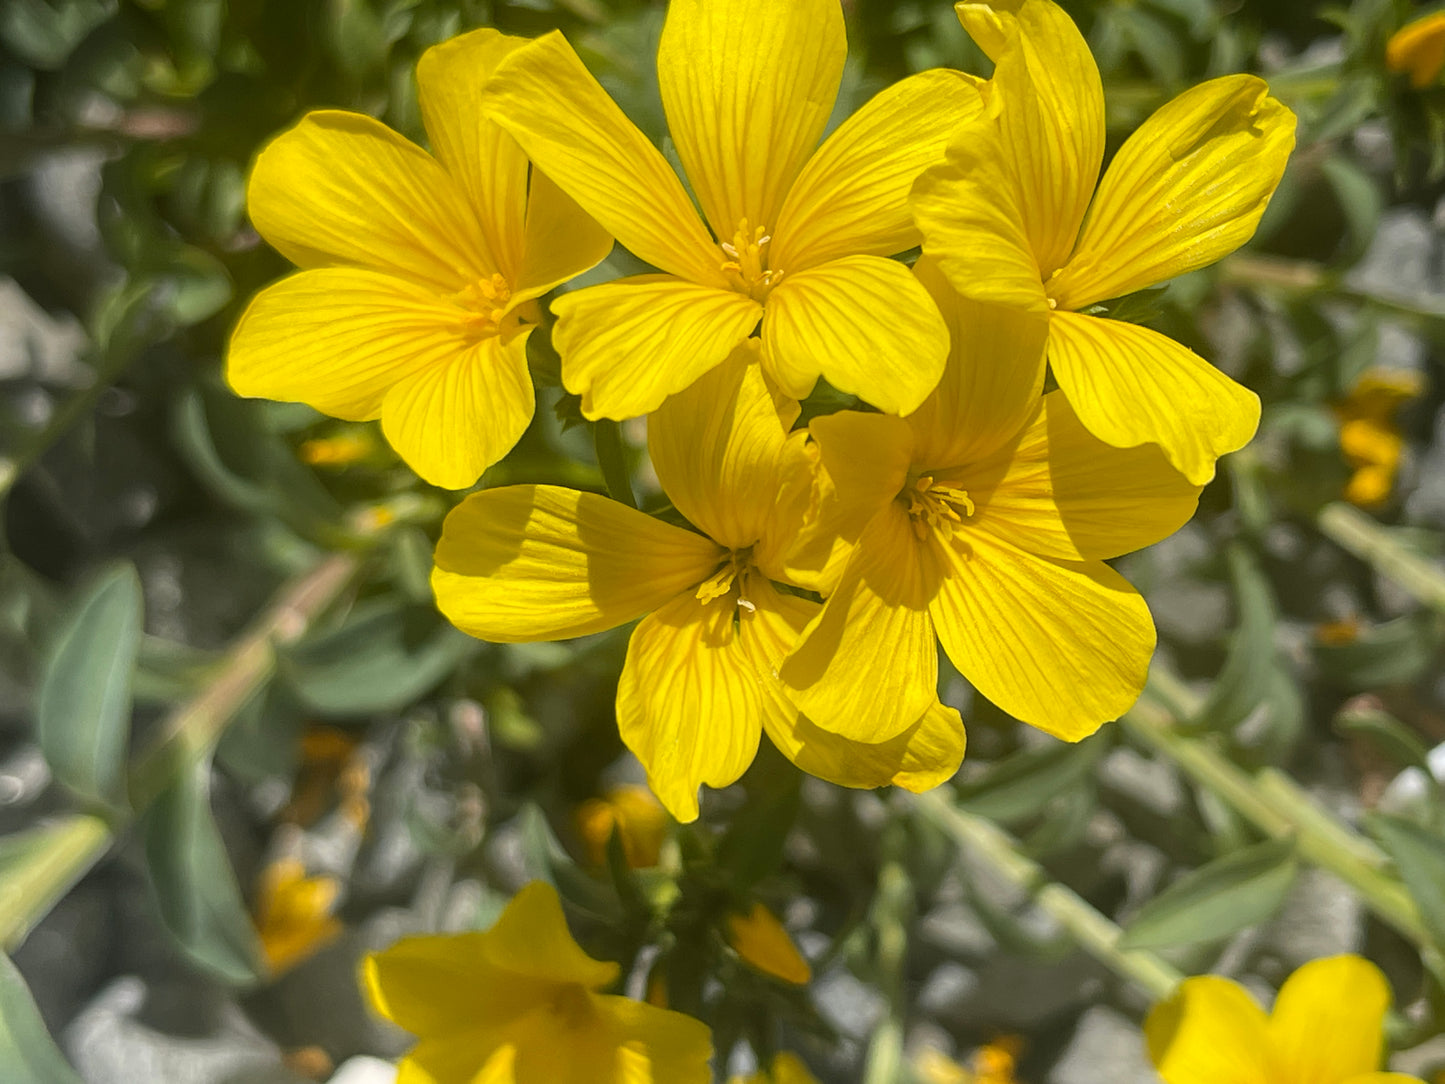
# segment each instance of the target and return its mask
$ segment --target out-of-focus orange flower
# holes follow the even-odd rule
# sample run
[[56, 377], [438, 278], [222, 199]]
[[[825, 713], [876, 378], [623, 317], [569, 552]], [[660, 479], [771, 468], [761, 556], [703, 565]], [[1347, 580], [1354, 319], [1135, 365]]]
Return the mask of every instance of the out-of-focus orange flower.
[[1335, 410], [1340, 426], [1340, 448], [1354, 472], [1344, 491], [1345, 499], [1361, 507], [1374, 507], [1383, 503], [1390, 495], [1404, 450], [1404, 440], [1395, 423], [1395, 415], [1402, 404], [1418, 396], [1423, 389], [1423, 381], [1417, 373], [1379, 370], [1365, 374], [1344, 400], [1336, 404]]
[[278, 859], [262, 872], [257, 895], [255, 921], [264, 957], [271, 974], [280, 974], [305, 960], [337, 936], [345, 927], [331, 914], [341, 887], [336, 878], [327, 876], [307, 877], [302, 863], [293, 857]]
[[811, 980], [811, 968], [798, 950], [782, 923], [762, 903], [755, 903], [748, 914], [731, 914], [727, 920], [727, 936], [729, 942], [743, 960], [759, 970], [794, 985], [804, 985]]
[[1022, 1040], [1015, 1036], [1004, 1036], [976, 1050], [965, 1067], [933, 1047], [925, 1048], [913, 1060], [914, 1072], [924, 1084], [1017, 1084], [1015, 1074], [1017, 1059], [1022, 1049]]
[[338, 469], [348, 467], [367, 459], [378, 453], [380, 446], [371, 429], [359, 429], [339, 433], [329, 436], [310, 439], [300, 444], [299, 457], [309, 465]]
[[1445, 66], [1445, 11], [1437, 11], [1406, 24], [1389, 39], [1386, 46], [1386, 64], [1389, 71], [1409, 74], [1412, 86], [1421, 90], [1435, 81]]
[[1315, 628], [1315, 637], [1319, 643], [1329, 646], [1339, 646], [1353, 643], [1358, 639], [1361, 629], [1361, 622], [1356, 616], [1324, 623]]
[[646, 786], [626, 785], [609, 790], [603, 797], [588, 800], [577, 809], [576, 818], [579, 833], [587, 848], [589, 858], [594, 865], [605, 864], [607, 847], [614, 830], [619, 834], [627, 864], [632, 868], [643, 868], [657, 865], [663, 841], [672, 819]]

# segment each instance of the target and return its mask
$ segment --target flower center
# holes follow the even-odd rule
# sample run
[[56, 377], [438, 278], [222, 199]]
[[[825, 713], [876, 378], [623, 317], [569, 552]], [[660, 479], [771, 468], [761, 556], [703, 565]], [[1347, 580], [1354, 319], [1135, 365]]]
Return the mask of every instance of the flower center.
[[460, 320], [463, 332], [471, 337], [480, 338], [498, 334], [503, 321], [508, 315], [512, 292], [506, 280], [499, 274], [494, 274], [488, 279], [480, 279], [468, 285], [449, 299], [463, 311]]
[[563, 986], [553, 995], [548, 1004], [549, 1013], [555, 1017], [563, 1029], [572, 1031], [581, 1030], [591, 1022], [594, 1016], [594, 1008], [589, 993], [581, 984], [570, 983]]
[[940, 533], [945, 539], [951, 537], [955, 528], [975, 513], [975, 505], [965, 490], [937, 480], [931, 475], [923, 475], [903, 490], [899, 499], [906, 501], [908, 513], [914, 533], [921, 540], [926, 539], [930, 531]]
[[742, 585], [739, 581], [743, 579], [751, 565], [751, 548], [741, 550], [732, 550], [726, 562], [714, 574], [697, 587], [695, 597], [705, 605], [718, 599], [733, 596], [732, 600], [735, 605], [751, 612], [756, 607], [742, 596]]
[[721, 242], [719, 247], [725, 258], [720, 265], [734, 289], [762, 302], [783, 277], [783, 271], [767, 269], [767, 251], [772, 239], [764, 227], [751, 228], [748, 219], [742, 219], [731, 242]]

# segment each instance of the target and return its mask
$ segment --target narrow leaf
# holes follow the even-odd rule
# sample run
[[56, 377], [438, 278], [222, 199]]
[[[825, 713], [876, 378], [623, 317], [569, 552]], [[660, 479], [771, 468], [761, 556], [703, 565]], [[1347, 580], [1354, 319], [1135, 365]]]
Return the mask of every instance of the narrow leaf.
[[82, 1084], [81, 1078], [64, 1059], [47, 1030], [23, 977], [8, 956], [0, 955], [0, 1078], [8, 1084]]
[[1376, 813], [1368, 818], [1368, 827], [1394, 862], [1402, 880], [1419, 908], [1422, 921], [1438, 949], [1445, 950], [1445, 836], [1406, 819]]

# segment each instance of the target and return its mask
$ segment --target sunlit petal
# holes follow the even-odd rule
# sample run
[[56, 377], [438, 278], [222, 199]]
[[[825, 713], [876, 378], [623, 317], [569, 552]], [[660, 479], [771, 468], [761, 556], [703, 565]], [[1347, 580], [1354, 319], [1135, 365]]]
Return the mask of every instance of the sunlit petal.
[[1186, 979], [1171, 996], [1154, 1007], [1143, 1025], [1149, 1054], [1165, 1084], [1281, 1084], [1271, 1069], [1266, 1016], [1242, 986], [1214, 975]]
[[1341, 955], [1311, 961], [1293, 972], [1279, 992], [1269, 1022], [1269, 1034], [1279, 1069], [1298, 1081], [1331, 1084], [1376, 1071], [1382, 1061], [1384, 1020], [1392, 999], [1389, 985], [1377, 966], [1357, 955]]

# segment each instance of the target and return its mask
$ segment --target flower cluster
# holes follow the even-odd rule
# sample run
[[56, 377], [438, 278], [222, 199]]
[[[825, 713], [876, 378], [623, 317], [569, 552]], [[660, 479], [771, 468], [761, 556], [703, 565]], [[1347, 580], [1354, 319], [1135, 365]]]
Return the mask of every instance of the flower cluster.
[[563, 382], [589, 420], [646, 417], [647, 449], [672, 514], [655, 516], [597, 494], [538, 484], [475, 491], [446, 518], [431, 579], [439, 607], [458, 628], [494, 642], [566, 639], [636, 623], [616, 694], [618, 727], [666, 808], [682, 822], [697, 817], [700, 787], [732, 784], [752, 762], [763, 733], [801, 769], [844, 786], [928, 788], [953, 775], [965, 751], [961, 716], [938, 699], [938, 645], [975, 689], [1017, 719], [1076, 741], [1129, 708], [1142, 689], [1156, 637], [1144, 599], [1105, 561], [1163, 538], [1189, 519], [1219, 457], [1246, 444], [1259, 422], [1258, 398], [1176, 341], [1117, 317], [1117, 299], [1212, 263], [1250, 238], [1281, 176], [1294, 139], [1295, 117], [1252, 75], [1219, 77], [1168, 102], [1121, 147], [1104, 173], [1104, 98], [1097, 67], [1077, 27], [1052, 0], [958, 3], [961, 22], [995, 65], [990, 78], [927, 70], [886, 88], [827, 133], [848, 49], [838, 0], [670, 0], [657, 58], [662, 105], [686, 181], [605, 92], [560, 33], [527, 42], [481, 29], [429, 50], [417, 71], [430, 154], [361, 115], [314, 112], [260, 154], [249, 199], [257, 230], [303, 269], [257, 296], [232, 338], [227, 375], [238, 393], [302, 401], [343, 419], [380, 419], [386, 439], [427, 482], [466, 488], [517, 442], [534, 412], [525, 348], [550, 291], [604, 259], [614, 241], [656, 271], [565, 291], [549, 302]]

